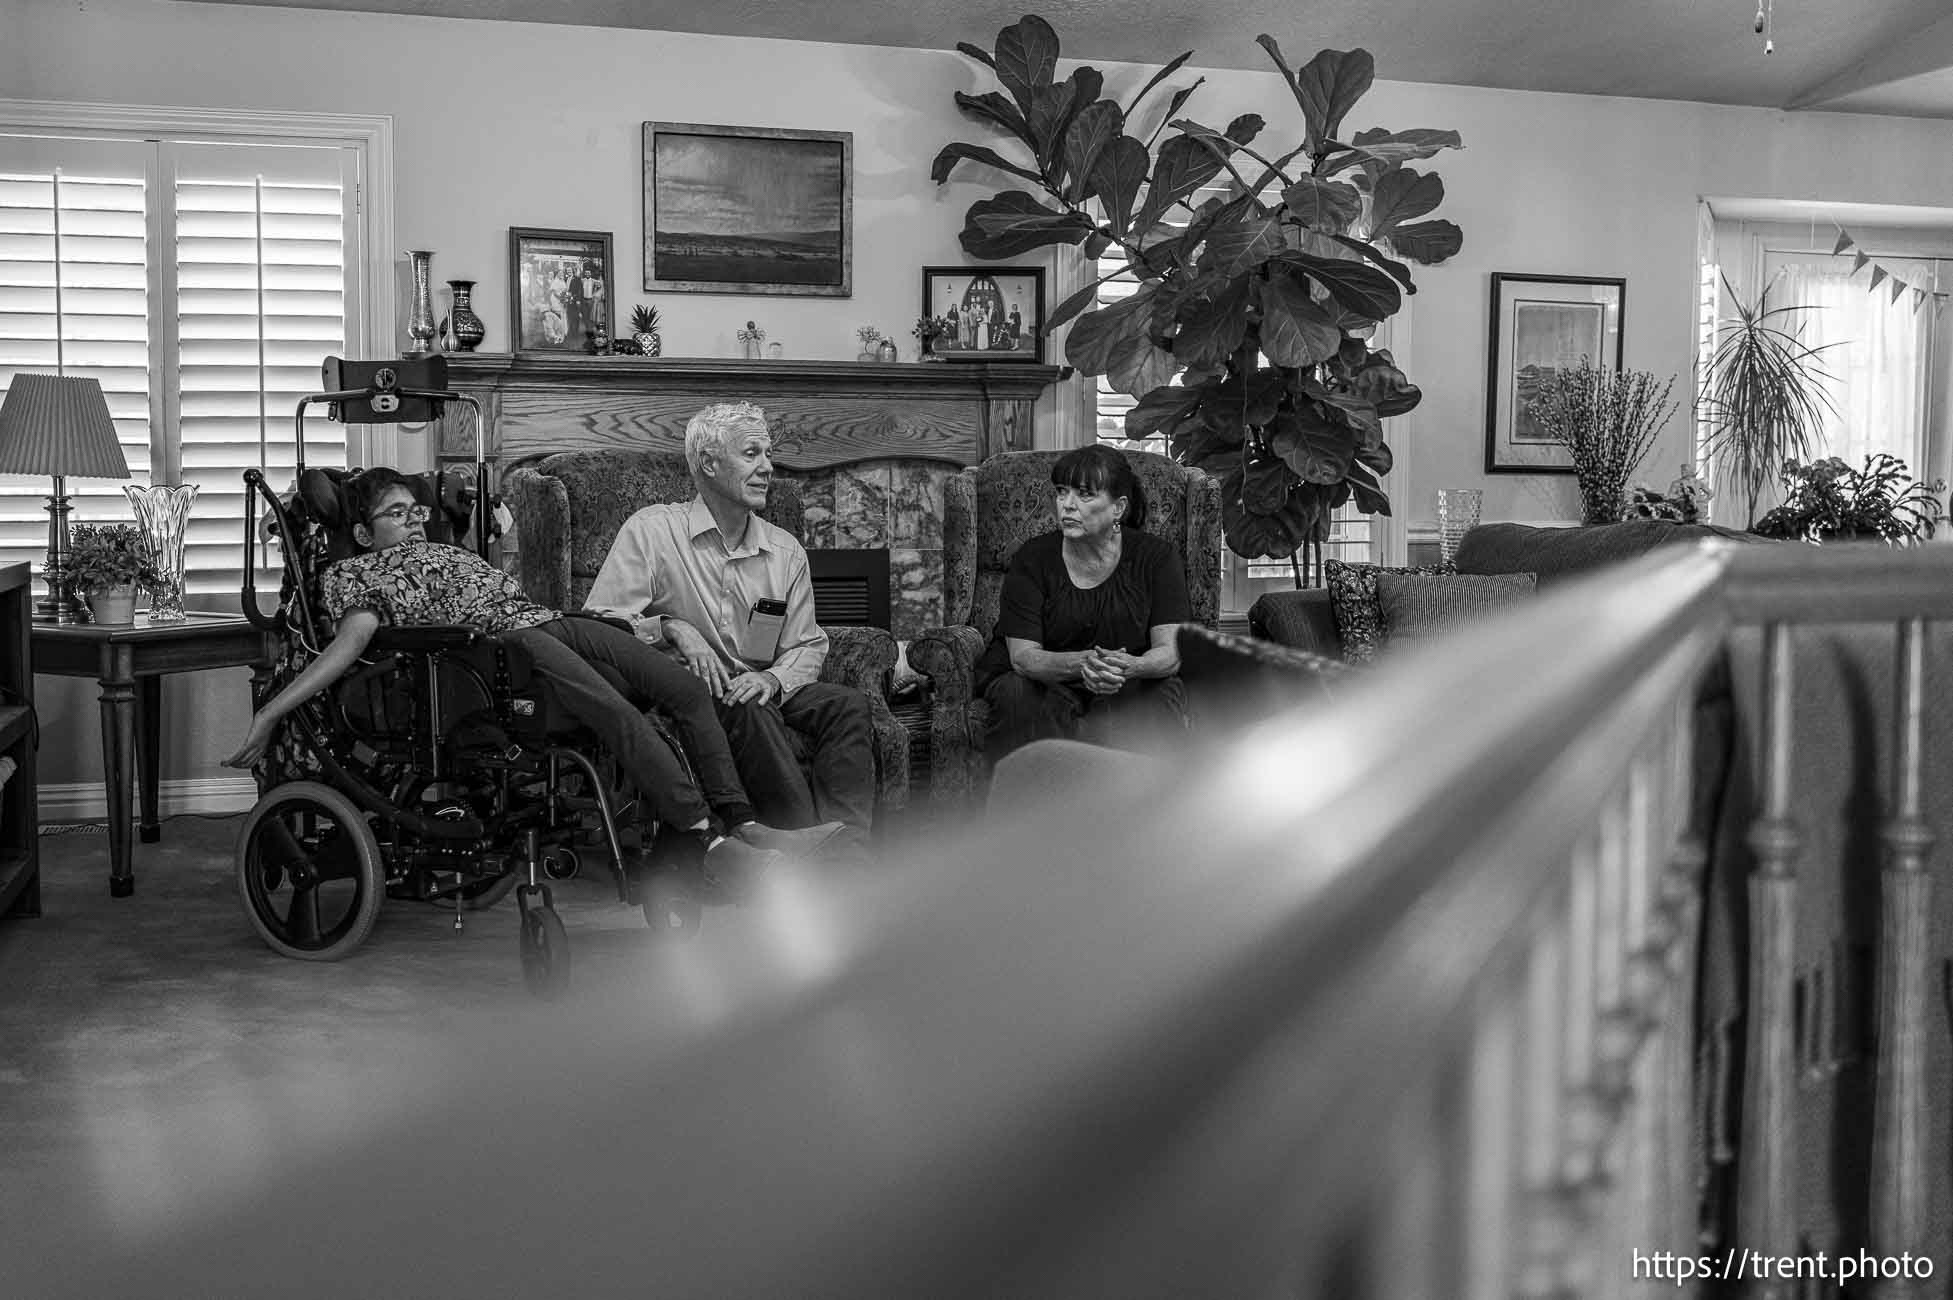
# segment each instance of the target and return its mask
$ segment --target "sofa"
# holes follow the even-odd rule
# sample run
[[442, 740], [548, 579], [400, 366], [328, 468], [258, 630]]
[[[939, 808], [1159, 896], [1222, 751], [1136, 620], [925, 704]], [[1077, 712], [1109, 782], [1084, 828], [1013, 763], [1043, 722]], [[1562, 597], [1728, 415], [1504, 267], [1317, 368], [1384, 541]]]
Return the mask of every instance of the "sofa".
[[[654, 451], [564, 452], [510, 467], [503, 480], [503, 493], [516, 522], [518, 576], [530, 598], [548, 607], [568, 611], [580, 609], [619, 529], [630, 515], [647, 504], [689, 500], [696, 492], [683, 454]], [[858, 687], [869, 699], [876, 741], [878, 811], [888, 814], [905, 806], [909, 795], [909, 734], [889, 709], [888, 692], [898, 654], [894, 638], [884, 628], [826, 627], [831, 645], [820, 680]], [[796, 484], [776, 475], [762, 517], [797, 537], [804, 537], [803, 504]]]

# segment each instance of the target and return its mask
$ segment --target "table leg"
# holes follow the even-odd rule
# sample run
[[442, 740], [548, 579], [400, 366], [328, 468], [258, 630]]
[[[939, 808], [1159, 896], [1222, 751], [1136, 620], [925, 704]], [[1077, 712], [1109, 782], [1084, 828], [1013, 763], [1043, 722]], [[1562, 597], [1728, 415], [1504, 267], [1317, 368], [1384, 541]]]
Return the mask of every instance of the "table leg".
[[128, 897], [134, 892], [130, 829], [134, 758], [135, 698], [132, 655], [126, 647], [110, 645], [103, 649], [100, 704], [103, 754], [111, 864], [110, 894], [114, 897]]
[[161, 709], [161, 677], [152, 675], [138, 679], [135, 718], [140, 807], [139, 839], [143, 844], [160, 841], [159, 792], [160, 778], [159, 745]]

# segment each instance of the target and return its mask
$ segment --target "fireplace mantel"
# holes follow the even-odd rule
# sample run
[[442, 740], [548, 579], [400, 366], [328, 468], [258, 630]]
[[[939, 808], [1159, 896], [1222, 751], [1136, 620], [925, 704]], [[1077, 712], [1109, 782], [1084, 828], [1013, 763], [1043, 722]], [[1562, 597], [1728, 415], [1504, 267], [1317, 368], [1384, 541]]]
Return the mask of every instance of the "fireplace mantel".
[[[765, 408], [773, 428], [775, 461], [787, 469], [810, 470], [883, 457], [926, 458], [968, 466], [1000, 451], [1031, 448], [1035, 400], [1063, 372], [1058, 367], [1015, 363], [869, 363], [798, 360], [752, 361], [711, 358], [664, 358], [478, 354], [448, 355], [449, 386], [481, 401], [489, 462], [497, 467], [564, 450], [682, 448], [684, 424], [698, 409], [715, 401], [751, 400]], [[468, 408], [453, 405], [440, 422], [437, 446], [443, 462], [474, 458], [475, 432]]]

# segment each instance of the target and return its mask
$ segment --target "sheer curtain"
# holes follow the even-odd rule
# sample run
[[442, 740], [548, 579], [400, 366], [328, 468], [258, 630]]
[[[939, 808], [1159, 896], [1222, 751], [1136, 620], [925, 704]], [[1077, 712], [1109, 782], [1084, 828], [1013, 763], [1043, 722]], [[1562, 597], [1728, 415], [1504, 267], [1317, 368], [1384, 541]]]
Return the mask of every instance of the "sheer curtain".
[[[1770, 253], [1765, 272], [1776, 276], [1768, 298], [1772, 306], [1799, 305], [1813, 309], [1778, 319], [1785, 328], [1801, 322], [1803, 340], [1814, 347], [1837, 343], [1822, 355], [1823, 365], [1832, 377], [1828, 386], [1836, 411], [1826, 419], [1819, 456], [1835, 455], [1857, 468], [1868, 455], [1885, 452], [1902, 459], [1917, 478], [1929, 467], [1926, 417], [1933, 311], [1915, 309], [1910, 292], [1895, 301], [1885, 283], [1869, 291], [1866, 271], [1852, 277], [1852, 258], [1811, 254]], [[1932, 283], [1931, 263], [1881, 257], [1880, 262], [1915, 284]]]

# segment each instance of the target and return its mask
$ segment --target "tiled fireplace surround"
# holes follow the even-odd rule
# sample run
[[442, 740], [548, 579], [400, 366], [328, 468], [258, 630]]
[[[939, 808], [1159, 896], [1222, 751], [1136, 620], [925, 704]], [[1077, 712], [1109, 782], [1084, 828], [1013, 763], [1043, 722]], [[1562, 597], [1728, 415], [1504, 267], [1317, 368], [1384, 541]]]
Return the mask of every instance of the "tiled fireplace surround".
[[[888, 548], [893, 634], [903, 642], [942, 623], [942, 487], [946, 477], [999, 451], [1029, 449], [1035, 397], [1062, 373], [1055, 367], [1000, 363], [749, 362], [712, 359], [457, 354], [449, 357], [449, 386], [481, 401], [492, 481], [509, 465], [562, 451], [614, 448], [682, 450], [684, 424], [696, 410], [714, 401], [751, 400], [766, 408], [774, 433], [776, 471], [799, 482], [805, 510], [805, 545], [816, 548]], [[442, 464], [473, 461], [476, 434], [467, 407], [454, 406], [437, 429]]]

